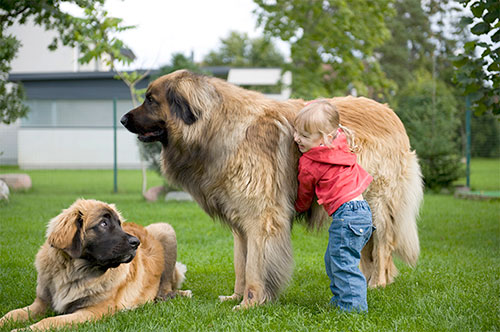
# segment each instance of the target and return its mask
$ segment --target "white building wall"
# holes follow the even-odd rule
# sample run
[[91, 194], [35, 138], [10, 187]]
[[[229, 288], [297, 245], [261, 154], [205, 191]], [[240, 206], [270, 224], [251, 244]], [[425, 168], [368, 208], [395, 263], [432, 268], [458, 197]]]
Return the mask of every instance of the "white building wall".
[[[21, 128], [18, 133], [18, 158], [19, 166], [24, 169], [44, 168], [49, 169], [106, 169], [113, 168], [114, 156], [114, 148], [113, 129], [67, 128], [69, 129], [55, 128]], [[124, 129], [118, 128], [117, 133], [117, 164], [120, 169], [140, 167], [140, 159], [136, 136]]]
[[18, 137], [17, 133], [20, 125], [20, 120], [17, 120], [16, 122], [10, 125], [2, 124], [0, 122], [0, 165], [17, 165], [18, 161], [17, 155]]
[[[94, 71], [105, 71], [109, 70], [102, 61], [98, 62], [94, 61], [88, 64], [82, 65], [78, 63], [79, 54], [77, 49], [61, 45], [54, 51], [49, 51], [48, 46], [58, 33], [54, 31], [48, 31], [28, 20], [25, 25], [15, 24], [7, 29], [5, 33], [14, 35], [21, 43], [18, 53], [11, 63], [11, 73], [38, 73], [61, 72]], [[68, 158], [63, 158], [62, 152], [67, 150], [58, 148], [67, 143], [67, 137], [53, 138], [58, 129], [47, 129], [46, 131], [53, 132], [47, 136], [30, 137], [30, 131], [20, 127], [20, 121], [10, 125], [0, 124], [0, 165], [18, 164], [21, 168], [47, 168], [52, 167], [63, 168], [63, 166], [56, 166], [54, 161], [44, 164], [36, 161], [33, 156], [40, 156], [41, 160], [50, 159], [55, 160], [64, 159], [63, 164], [77, 167], [75, 162]], [[128, 147], [134, 152], [122, 158], [125, 167], [138, 167], [138, 159], [133, 158], [138, 152], [135, 142], [129, 143]], [[91, 157], [87, 159], [86, 165], [94, 164], [93, 168], [104, 166], [108, 168], [113, 166], [113, 162], [107, 162], [104, 158], [100, 157], [93, 162]], [[52, 147], [42, 147], [41, 142], [53, 142]], [[38, 151], [32, 148], [31, 145], [41, 147]], [[47, 158], [52, 155], [52, 151], [56, 151], [54, 158]], [[41, 156], [46, 155], [45, 159]]]
[[50, 51], [47, 46], [51, 44], [54, 37], [57, 36], [57, 32], [50, 30], [46, 30], [41, 26], [33, 24], [31, 20], [28, 20], [25, 25], [15, 24], [7, 29], [7, 34], [12, 34], [22, 43], [15, 58], [11, 63], [12, 68], [11, 73], [31, 73], [64, 72], [108, 70], [102, 62], [93, 61], [89, 64], [81, 65], [78, 62], [79, 55], [78, 50], [70, 47], [61, 45], [54, 51]]

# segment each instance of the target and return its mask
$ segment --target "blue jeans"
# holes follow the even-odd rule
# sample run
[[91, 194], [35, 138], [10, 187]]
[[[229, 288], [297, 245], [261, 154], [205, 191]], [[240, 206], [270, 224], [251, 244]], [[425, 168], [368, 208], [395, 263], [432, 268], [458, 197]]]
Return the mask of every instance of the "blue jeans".
[[333, 296], [330, 303], [347, 312], [356, 311], [368, 311], [367, 298], [367, 287], [366, 280], [359, 267], [361, 251], [369, 239], [372, 233], [372, 215], [370, 207], [366, 201], [349, 201], [340, 206], [332, 215], [333, 220], [329, 230], [329, 237], [328, 246], [325, 255], [325, 261], [326, 271], [331, 281], [330, 286]]

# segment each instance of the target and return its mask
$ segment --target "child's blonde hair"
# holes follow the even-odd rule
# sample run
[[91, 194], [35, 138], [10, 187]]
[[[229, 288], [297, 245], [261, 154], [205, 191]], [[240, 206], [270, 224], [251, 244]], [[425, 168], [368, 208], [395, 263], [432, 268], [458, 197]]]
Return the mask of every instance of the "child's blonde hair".
[[341, 128], [346, 136], [347, 141], [352, 152], [358, 147], [355, 144], [354, 132], [348, 128], [340, 124], [340, 116], [335, 106], [326, 99], [318, 99], [308, 103], [305, 107], [301, 109], [295, 118], [294, 123], [296, 130], [304, 131], [310, 134], [320, 134], [327, 146], [330, 146], [334, 139], [328, 139], [328, 135], [330, 135], [334, 138], [336, 137], [338, 128]]

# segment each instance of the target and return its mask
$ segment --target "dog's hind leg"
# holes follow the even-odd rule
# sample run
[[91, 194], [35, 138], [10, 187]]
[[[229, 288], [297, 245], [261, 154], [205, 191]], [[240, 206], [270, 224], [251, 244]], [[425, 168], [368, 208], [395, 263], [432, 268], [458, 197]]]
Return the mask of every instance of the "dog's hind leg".
[[364, 275], [366, 279], [367, 285], [371, 283], [371, 278], [374, 277], [374, 270], [375, 270], [373, 253], [374, 240], [374, 236], [372, 235], [369, 240], [364, 247], [361, 252], [360, 269]]
[[395, 248], [394, 229], [394, 220], [386, 200], [379, 197], [372, 197], [369, 202], [373, 215], [373, 224], [377, 227], [371, 238], [362, 251], [362, 255], [360, 267], [366, 278], [368, 287], [374, 288], [380, 286], [384, 287], [388, 284], [393, 282], [394, 278], [398, 272], [393, 260], [392, 254]]
[[396, 180], [388, 176], [384, 182], [381, 177], [370, 186], [375, 187], [379, 190], [370, 189], [366, 196], [373, 211], [373, 223], [377, 228], [373, 234], [372, 238], [362, 251], [361, 268], [366, 278], [369, 287], [383, 286], [392, 283], [398, 272], [393, 261], [393, 253], [411, 266], [415, 266], [418, 259], [420, 249], [419, 244], [418, 231], [416, 222], [423, 197], [423, 189], [422, 178], [417, 158], [414, 152], [409, 152], [396, 159], [399, 163], [392, 167], [397, 175]]
[[48, 308], [48, 304], [44, 301], [37, 297], [34, 302], [30, 305], [23, 308], [15, 309], [9, 312], [3, 316], [0, 320], [0, 326], [5, 325], [8, 321], [19, 322], [26, 321], [30, 319], [36, 318], [42, 315], [46, 312]]
[[158, 240], [162, 246], [164, 254], [164, 269], [162, 274], [157, 298], [164, 299], [175, 297], [176, 293], [176, 286], [174, 280], [174, 274], [177, 256], [177, 244], [175, 232], [171, 225], [164, 223], [155, 223], [145, 227], [149, 234]]
[[219, 296], [219, 301], [239, 300], [242, 298], [245, 288], [245, 274], [247, 251], [247, 240], [244, 236], [233, 230], [234, 242], [234, 260], [235, 278], [234, 293], [229, 296]]

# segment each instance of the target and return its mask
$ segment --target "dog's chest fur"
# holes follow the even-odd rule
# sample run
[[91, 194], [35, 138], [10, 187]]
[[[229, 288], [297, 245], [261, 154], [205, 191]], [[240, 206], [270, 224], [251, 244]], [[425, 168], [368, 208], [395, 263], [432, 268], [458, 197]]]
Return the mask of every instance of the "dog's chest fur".
[[283, 116], [276, 115], [272, 117], [259, 114], [231, 121], [217, 127], [214, 120], [203, 131], [213, 133], [202, 138], [188, 143], [184, 139], [176, 140], [169, 140], [169, 145], [163, 147], [163, 171], [169, 181], [180, 186], [191, 194], [201, 207], [212, 217], [227, 223], [233, 228], [246, 227], [242, 220], [249, 220], [264, 213], [271, 200], [275, 203], [273, 209], [283, 209], [290, 210], [293, 204], [291, 196], [288, 192], [277, 188], [281, 186], [295, 188], [296, 176], [295, 169], [276, 166], [293, 164], [296, 157], [293, 153], [295, 146], [293, 142], [293, 129]]
[[[37, 255], [36, 266], [38, 274], [37, 289], [37, 295], [50, 304], [53, 309], [58, 313], [71, 313], [83, 307], [87, 307], [100, 302], [107, 298], [111, 295], [113, 286], [121, 282], [116, 279], [124, 279], [126, 275], [126, 271], [119, 271], [127, 268], [127, 265], [122, 264], [118, 268], [109, 270], [104, 273], [88, 265], [87, 261], [80, 259], [70, 259], [57, 249], [51, 247], [46, 243], [41, 249]], [[48, 251], [59, 251], [54, 254]]]

